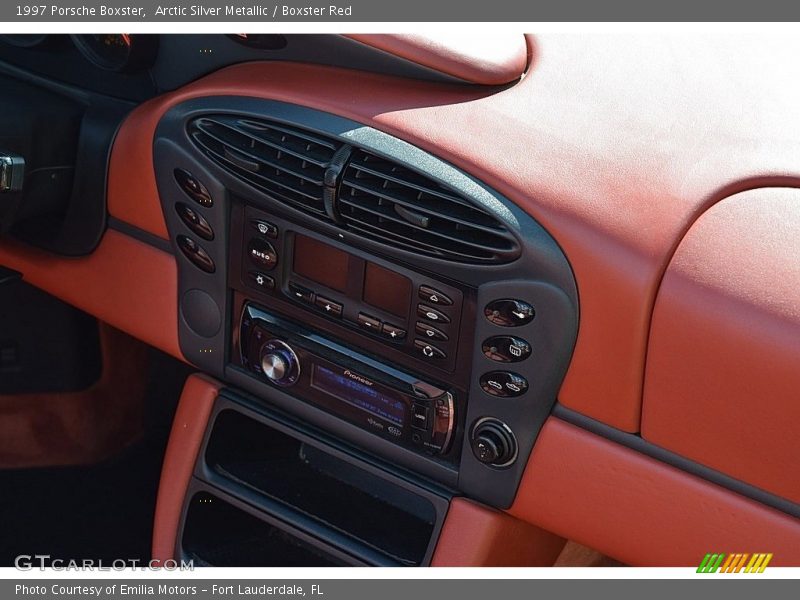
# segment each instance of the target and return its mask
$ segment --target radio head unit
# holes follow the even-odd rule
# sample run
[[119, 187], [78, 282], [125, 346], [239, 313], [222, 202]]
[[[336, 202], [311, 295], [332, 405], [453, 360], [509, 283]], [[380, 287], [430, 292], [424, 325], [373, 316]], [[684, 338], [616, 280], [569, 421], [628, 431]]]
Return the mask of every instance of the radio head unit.
[[435, 455], [447, 455], [451, 448], [455, 427], [456, 398], [453, 392], [386, 365], [271, 314], [252, 304], [247, 304], [242, 313], [240, 329], [241, 366], [267, 381], [285, 389], [300, 400], [311, 403], [395, 443], [417, 451]]

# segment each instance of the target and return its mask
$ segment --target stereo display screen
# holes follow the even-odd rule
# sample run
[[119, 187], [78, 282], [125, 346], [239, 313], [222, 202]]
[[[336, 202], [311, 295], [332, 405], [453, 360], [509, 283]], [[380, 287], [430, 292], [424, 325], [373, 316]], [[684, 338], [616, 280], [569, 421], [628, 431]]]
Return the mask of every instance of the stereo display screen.
[[366, 380], [348, 371], [342, 372], [336, 372], [318, 364], [313, 364], [311, 386], [336, 398], [401, 427], [405, 419], [405, 404], [401, 401], [386, 395], [372, 385], [367, 385]]

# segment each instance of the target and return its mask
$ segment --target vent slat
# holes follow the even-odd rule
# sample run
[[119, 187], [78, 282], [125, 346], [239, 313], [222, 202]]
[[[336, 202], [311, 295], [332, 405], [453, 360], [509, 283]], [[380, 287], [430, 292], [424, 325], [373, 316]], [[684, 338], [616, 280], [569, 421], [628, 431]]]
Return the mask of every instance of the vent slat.
[[[275, 180], [242, 168], [231, 161], [222, 155], [207, 147], [204, 152], [223, 166], [250, 184], [260, 188], [268, 189], [269, 193], [273, 195], [278, 195], [283, 199], [295, 203], [303, 203], [306, 207], [317, 209], [316, 204], [320, 205], [319, 209], [321, 209], [322, 197], [322, 192], [320, 187], [319, 195], [313, 195], [304, 191], [298, 190], [293, 187]], [[285, 193], [290, 192], [299, 196], [299, 199]]]
[[265, 120], [244, 119], [233, 115], [206, 115], [189, 122], [189, 133], [191, 138], [209, 157], [223, 168], [248, 184], [287, 204], [310, 210], [316, 214], [328, 219], [324, 206], [324, 173], [339, 146], [333, 141], [303, 130]]
[[[282, 142], [268, 139], [253, 133], [245, 133], [240, 131], [225, 121], [220, 120], [218, 121], [212, 121], [212, 130], [214, 126], [224, 128], [234, 134], [245, 137], [245, 139], [262, 144], [276, 151], [279, 155], [284, 153], [296, 158], [301, 161], [307, 161], [324, 170], [336, 149], [327, 152], [314, 151], [305, 147], [302, 149], [298, 148], [293, 148], [285, 141], [289, 138], [283, 138]], [[209, 130], [208, 124], [202, 119], [198, 119], [197, 128], [210, 135], [214, 135]]]
[[[445, 241], [455, 245], [464, 245], [478, 250], [485, 251], [488, 243], [496, 242], [500, 246], [503, 242], [507, 243], [507, 239], [497, 236], [496, 240], [490, 239], [486, 239], [485, 234], [480, 236], [485, 242], [481, 243], [477, 240], [473, 241], [465, 237], [457, 237], [446, 231], [438, 230], [431, 227], [425, 228], [409, 222], [400, 216], [392, 213], [392, 209], [384, 205], [364, 206], [352, 203], [345, 197], [340, 197], [340, 203], [350, 204], [359, 209], [374, 215], [382, 219], [388, 220], [403, 226], [411, 228], [421, 234], [435, 236]], [[465, 232], [473, 235], [480, 230], [474, 229], [472, 231], [468, 230]], [[505, 250], [508, 251], [512, 249], [510, 245], [506, 245]]]
[[402, 247], [417, 253], [423, 250], [426, 254], [442, 258], [455, 259], [467, 262], [474, 262], [475, 258], [474, 253], [461, 253], [452, 250], [444, 251], [439, 247], [435, 245], [428, 244], [418, 239], [410, 240], [404, 235], [392, 233], [379, 226], [374, 226], [368, 223], [356, 220], [346, 216], [345, 220], [350, 230], [354, 230], [362, 233], [372, 238], [379, 236], [390, 242], [393, 247]]
[[253, 129], [257, 131], [269, 131], [271, 130], [278, 131], [284, 134], [302, 139], [320, 146], [329, 148], [333, 153], [338, 149], [338, 145], [331, 141], [314, 135], [308, 132], [297, 129], [289, 128], [272, 122], [268, 124], [241, 118], [238, 122], [249, 129]]
[[[236, 152], [243, 155], [251, 161], [260, 165], [265, 165], [272, 169], [285, 172], [298, 178], [306, 181], [317, 186], [322, 186], [324, 171], [321, 171], [318, 177], [311, 176], [311, 173], [304, 173], [285, 164], [281, 164], [277, 161], [254, 153], [247, 149], [238, 146], [234, 148]], [[207, 132], [206, 130], [202, 130], [204, 135], [210, 137], [222, 145], [226, 145], [226, 140]], [[254, 170], [254, 174], [258, 174]]]
[[517, 257], [520, 251], [518, 241], [496, 217], [438, 182], [407, 167], [362, 150], [356, 150], [346, 168], [338, 196], [338, 211], [347, 226], [379, 241], [437, 257], [466, 262], [507, 262]]
[[410, 181], [404, 181], [401, 176], [391, 175], [387, 174], [363, 164], [355, 163], [351, 163], [351, 166], [358, 171], [372, 175], [379, 178], [394, 182], [404, 187], [408, 187], [416, 190], [420, 192], [439, 197], [447, 201], [461, 205], [468, 209], [478, 212], [473, 206], [464, 200], [440, 190]]
[[[449, 221], [483, 232], [500, 236], [505, 238], [504, 230], [477, 223], [473, 221], [449, 214], [442, 210], [438, 211], [433, 209], [426, 203], [413, 202], [402, 199], [398, 195], [394, 195], [365, 186], [348, 179], [347, 185], [354, 190], [360, 191], [366, 194], [376, 196], [388, 201], [442, 220]], [[364, 196], [351, 194], [341, 196], [340, 201], [356, 204], [358, 206], [363, 207], [365, 206], [355, 201]]]

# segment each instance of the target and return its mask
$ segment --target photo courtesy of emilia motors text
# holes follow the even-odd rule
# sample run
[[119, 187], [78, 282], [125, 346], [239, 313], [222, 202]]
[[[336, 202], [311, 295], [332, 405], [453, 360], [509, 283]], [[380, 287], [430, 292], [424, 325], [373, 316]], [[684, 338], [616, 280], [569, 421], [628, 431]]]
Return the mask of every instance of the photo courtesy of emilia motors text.
[[243, 0], [53, 0], [43, 3], [0, 3], [0, 599], [35, 600], [451, 599], [582, 597], [788, 598], [797, 596], [800, 573], [800, 36], [800, 8], [781, 2], [483, 1], [285, 0], [278, 4]]

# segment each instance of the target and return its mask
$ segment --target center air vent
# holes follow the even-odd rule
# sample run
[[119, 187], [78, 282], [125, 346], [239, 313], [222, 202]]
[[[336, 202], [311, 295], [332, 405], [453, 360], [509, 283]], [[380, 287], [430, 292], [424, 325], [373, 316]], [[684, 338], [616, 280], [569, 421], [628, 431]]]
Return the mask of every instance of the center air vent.
[[355, 150], [344, 172], [337, 203], [341, 219], [351, 229], [390, 245], [437, 257], [466, 262], [507, 262], [516, 258], [520, 251], [516, 239], [494, 216], [429, 178], [403, 166], [362, 150]]
[[193, 119], [188, 126], [188, 133], [196, 145], [212, 160], [233, 175], [277, 200], [336, 223], [375, 241], [417, 253], [454, 261], [474, 263], [503, 263], [516, 259], [521, 252], [517, 240], [497, 218], [461, 194], [412, 169], [364, 150], [304, 129], [271, 120], [227, 114], [211, 114]]
[[302, 129], [267, 120], [247, 118], [230, 115], [210, 115], [194, 119], [189, 125], [189, 134], [195, 143], [213, 160], [228, 171], [275, 198], [295, 206], [310, 210], [322, 216], [327, 216], [324, 203], [324, 175], [336, 152], [342, 144]]

